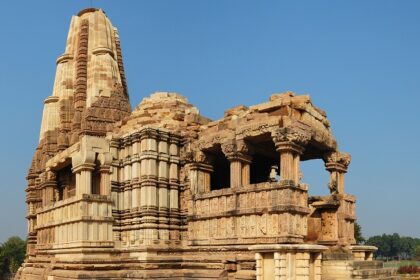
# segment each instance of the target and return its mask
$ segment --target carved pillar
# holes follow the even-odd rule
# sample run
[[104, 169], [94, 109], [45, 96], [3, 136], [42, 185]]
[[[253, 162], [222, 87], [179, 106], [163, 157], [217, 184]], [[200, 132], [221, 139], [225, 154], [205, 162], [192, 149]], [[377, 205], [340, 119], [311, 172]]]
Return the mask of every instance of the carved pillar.
[[311, 135], [309, 131], [296, 127], [284, 127], [279, 129], [272, 133], [273, 140], [275, 144], [277, 150], [280, 154], [280, 179], [283, 181], [292, 181], [295, 185], [299, 184], [300, 162], [300, 156], [303, 152], [307, 143], [310, 141]]
[[79, 190], [76, 190], [76, 194], [80, 197], [84, 194], [91, 194], [92, 178], [92, 172], [94, 169], [94, 165], [92, 164], [85, 164], [81, 166], [80, 166], [76, 169], [74, 169], [74, 171], [79, 173], [80, 174], [79, 179], [80, 179]]
[[45, 206], [51, 205], [54, 203], [55, 199], [55, 191], [57, 187], [57, 180], [55, 172], [51, 171], [47, 171], [46, 177], [46, 181], [42, 184], [43, 200], [42, 202], [44, 207]]
[[91, 151], [81, 151], [80, 153], [75, 155], [72, 159], [72, 163], [73, 167], [72, 172], [76, 174], [76, 196], [80, 198], [85, 194], [91, 194], [92, 184], [92, 172], [95, 168], [95, 153]]
[[242, 186], [245, 186], [250, 184], [250, 171], [251, 157], [249, 157], [247, 161], [243, 161], [242, 164]]
[[335, 152], [331, 152], [325, 155], [324, 159], [326, 168], [330, 173], [330, 178], [329, 187], [332, 194], [345, 194], [344, 183], [344, 174], [346, 173], [351, 160], [351, 156], [349, 154], [336, 151]]
[[248, 148], [244, 140], [239, 141], [233, 141], [223, 144], [222, 145], [222, 150], [226, 157], [230, 162], [230, 188], [238, 188], [243, 185], [249, 184], [250, 180], [249, 176], [250, 174], [250, 169], [251, 157], [245, 153], [248, 153]]
[[346, 173], [352, 157], [348, 154], [337, 151], [333, 151], [325, 155], [324, 159], [326, 168], [330, 173], [330, 177], [329, 186], [331, 194], [336, 197], [339, 201], [340, 206], [338, 207], [337, 214], [337, 220], [338, 240], [340, 245], [349, 245], [354, 243], [354, 232], [350, 229], [354, 227], [354, 214], [352, 208], [354, 204], [354, 197], [345, 193], [344, 178], [345, 173]]
[[100, 169], [99, 167], [100, 177], [99, 194], [104, 195], [110, 195], [111, 193], [111, 169], [112, 157], [110, 153], [103, 153], [98, 156], [98, 159], [100, 163]]

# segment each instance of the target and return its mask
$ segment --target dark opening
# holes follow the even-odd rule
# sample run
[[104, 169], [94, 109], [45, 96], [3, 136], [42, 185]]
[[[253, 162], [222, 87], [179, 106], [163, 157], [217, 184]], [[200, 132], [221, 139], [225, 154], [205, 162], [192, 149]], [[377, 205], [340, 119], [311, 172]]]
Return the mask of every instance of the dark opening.
[[271, 181], [274, 178], [270, 178], [270, 174], [272, 170], [272, 167], [275, 166], [278, 168], [278, 165], [274, 160], [258, 154], [257, 154], [253, 156], [253, 157], [250, 169], [250, 183], [253, 184]]
[[218, 145], [212, 150], [207, 153], [213, 166], [213, 171], [210, 177], [210, 190], [216, 190], [230, 187], [230, 163], [222, 151], [220, 145]]
[[[269, 134], [265, 134], [257, 137], [251, 138], [246, 140], [252, 145], [252, 161], [250, 167], [250, 183], [253, 184], [272, 181], [277, 181], [279, 178], [279, 161], [280, 163], [279, 153], [276, 151], [275, 146]], [[276, 174], [271, 174], [273, 170]]]
[[75, 174], [73, 174], [71, 165], [68, 165], [57, 172], [57, 193], [56, 198], [57, 200], [61, 200], [69, 198], [75, 196], [75, 191], [76, 181]]
[[101, 179], [100, 168], [100, 163], [96, 156], [99, 154], [96, 154], [95, 167], [95, 168], [92, 172], [92, 186], [91, 193], [94, 194], [100, 194], [100, 183]]

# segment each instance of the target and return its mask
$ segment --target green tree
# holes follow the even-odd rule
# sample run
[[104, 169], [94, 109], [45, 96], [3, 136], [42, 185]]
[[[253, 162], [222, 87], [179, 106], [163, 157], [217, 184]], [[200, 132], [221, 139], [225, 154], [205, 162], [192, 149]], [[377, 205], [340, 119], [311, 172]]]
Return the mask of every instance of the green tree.
[[420, 260], [420, 245], [417, 245], [415, 249], [415, 258], [416, 260]]
[[420, 245], [420, 239], [416, 238], [408, 237], [403, 237], [396, 233], [395, 233], [391, 235], [384, 234], [381, 236], [374, 236], [369, 238], [366, 242], [367, 245], [372, 245], [378, 247], [378, 251], [376, 253], [377, 256], [383, 258], [399, 258], [408, 259], [416, 257], [416, 247]]
[[377, 257], [384, 258], [388, 257], [390, 253], [390, 245], [383, 234], [382, 236], [377, 235], [377, 236], [370, 237], [366, 242], [367, 245], [371, 245], [377, 247], [378, 249], [376, 253], [375, 253]]
[[0, 250], [0, 279], [5, 276], [11, 273], [16, 273], [18, 269], [23, 262], [25, 257], [26, 249], [26, 242], [20, 238], [15, 236], [9, 238], [6, 242], [1, 245]]
[[364, 244], [366, 241], [362, 234], [362, 229], [359, 223], [357, 222], [356, 221], [354, 225], [354, 229], [355, 239], [357, 244]]

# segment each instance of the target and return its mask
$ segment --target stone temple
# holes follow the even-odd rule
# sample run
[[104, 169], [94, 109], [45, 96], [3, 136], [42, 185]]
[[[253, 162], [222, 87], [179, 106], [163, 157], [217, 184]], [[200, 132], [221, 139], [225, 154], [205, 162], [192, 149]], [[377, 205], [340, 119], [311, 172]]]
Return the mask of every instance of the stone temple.
[[[89, 8], [72, 17], [64, 54], [58, 58], [53, 94], [45, 100], [39, 142], [27, 177], [28, 235], [27, 257], [15, 278], [24, 280], [115, 279], [212, 279], [272, 280], [397, 279], [393, 270], [383, 268], [382, 263], [372, 260], [374, 247], [356, 245], [354, 237], [355, 197], [345, 192], [345, 175], [350, 162], [350, 155], [339, 150], [324, 111], [314, 106], [308, 95], [296, 95], [291, 92], [270, 95], [267, 102], [248, 107], [240, 106], [228, 109], [220, 120], [211, 120], [205, 117], [180, 94], [165, 92], [157, 92], [146, 98], [132, 111], [130, 105], [118, 32], [102, 10]], [[329, 183], [330, 195], [308, 197], [308, 185], [301, 181], [300, 162], [322, 158], [330, 175]]]

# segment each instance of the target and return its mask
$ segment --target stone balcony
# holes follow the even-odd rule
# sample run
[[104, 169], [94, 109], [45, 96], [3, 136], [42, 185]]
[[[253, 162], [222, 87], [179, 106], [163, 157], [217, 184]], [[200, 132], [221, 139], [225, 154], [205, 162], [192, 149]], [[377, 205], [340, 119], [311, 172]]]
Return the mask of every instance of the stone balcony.
[[287, 180], [280, 182], [268, 182], [248, 185], [237, 188], [229, 188], [217, 190], [201, 194], [196, 194], [190, 202], [188, 219], [189, 223], [189, 235], [190, 245], [240, 244], [245, 245], [259, 243], [301, 243], [307, 232], [307, 222], [306, 218], [309, 213], [309, 209], [307, 205], [307, 184], [295, 185]]

